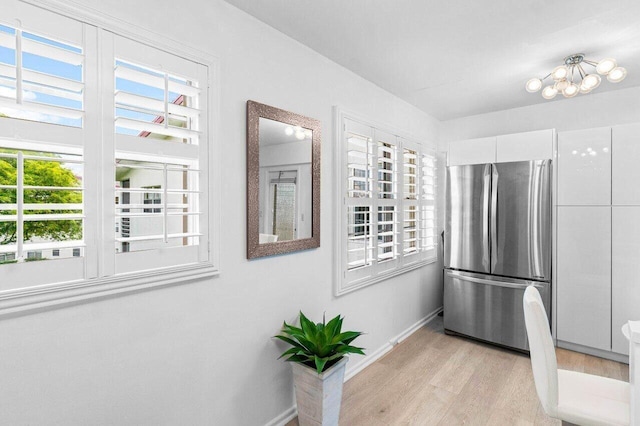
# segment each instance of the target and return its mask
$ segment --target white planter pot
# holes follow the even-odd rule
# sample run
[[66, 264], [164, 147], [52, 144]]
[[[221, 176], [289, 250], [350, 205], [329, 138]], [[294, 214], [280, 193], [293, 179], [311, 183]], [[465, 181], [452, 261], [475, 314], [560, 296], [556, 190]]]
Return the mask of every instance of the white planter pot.
[[345, 357], [330, 368], [319, 375], [316, 370], [299, 363], [292, 363], [299, 426], [338, 426], [345, 369], [349, 357]]

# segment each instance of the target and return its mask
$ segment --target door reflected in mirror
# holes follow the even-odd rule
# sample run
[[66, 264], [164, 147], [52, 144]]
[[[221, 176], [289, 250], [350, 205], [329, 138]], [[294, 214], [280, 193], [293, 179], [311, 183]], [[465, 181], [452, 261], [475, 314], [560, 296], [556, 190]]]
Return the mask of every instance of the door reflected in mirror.
[[319, 121], [300, 115], [248, 100], [247, 107], [248, 120], [247, 129], [247, 254], [249, 258], [285, 253], [319, 246], [319, 233], [320, 125]]
[[274, 242], [310, 238], [312, 233], [311, 222], [312, 214], [311, 183], [312, 137], [314, 131], [261, 117], [259, 121], [260, 133], [260, 228], [259, 244]]

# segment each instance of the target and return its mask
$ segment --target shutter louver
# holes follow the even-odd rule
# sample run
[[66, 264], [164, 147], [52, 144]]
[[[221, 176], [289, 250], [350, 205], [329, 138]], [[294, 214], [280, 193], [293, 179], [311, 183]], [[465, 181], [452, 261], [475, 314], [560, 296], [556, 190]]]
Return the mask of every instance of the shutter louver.
[[179, 72], [198, 74], [186, 77], [167, 70], [153, 69], [145, 65], [121, 58], [131, 55], [136, 45], [117, 37], [113, 72], [115, 85], [113, 95], [116, 154], [115, 174], [116, 216], [115, 250], [118, 254], [115, 271], [131, 268], [138, 259], [155, 266], [152, 259], [140, 257], [145, 251], [180, 250], [184, 253], [201, 252], [201, 242], [204, 216], [202, 203], [200, 154], [207, 147], [202, 146], [200, 120], [204, 100], [199, 86], [203, 68], [192, 62], [173, 57], [169, 58], [164, 52], [151, 49], [150, 54], [161, 63], [165, 61]]
[[199, 105], [200, 90], [197, 86], [197, 81], [184, 79], [165, 72], [153, 70], [117, 59], [114, 71], [116, 82], [114, 95], [116, 112], [115, 117], [116, 133], [126, 135], [184, 141], [191, 144], [198, 144], [199, 131], [198, 122], [200, 114]]
[[84, 82], [83, 77], [84, 55], [81, 48], [16, 28], [0, 25], [0, 113], [9, 117], [82, 128], [84, 113]]

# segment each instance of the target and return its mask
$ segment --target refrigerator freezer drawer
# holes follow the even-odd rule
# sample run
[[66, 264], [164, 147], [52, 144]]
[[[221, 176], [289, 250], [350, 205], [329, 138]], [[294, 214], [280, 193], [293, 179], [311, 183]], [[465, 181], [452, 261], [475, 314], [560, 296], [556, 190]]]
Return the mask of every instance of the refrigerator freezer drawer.
[[549, 318], [550, 308], [550, 284], [545, 282], [539, 282], [446, 270], [444, 286], [444, 329], [450, 331], [493, 343], [506, 346], [525, 351], [529, 350], [525, 327], [522, 301], [524, 292], [528, 285], [534, 285], [540, 293]]

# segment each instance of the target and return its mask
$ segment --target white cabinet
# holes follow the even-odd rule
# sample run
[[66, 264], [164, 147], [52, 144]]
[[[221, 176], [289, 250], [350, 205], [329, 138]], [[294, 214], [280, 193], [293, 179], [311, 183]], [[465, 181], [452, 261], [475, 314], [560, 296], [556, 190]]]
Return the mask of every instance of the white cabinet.
[[612, 339], [612, 351], [628, 355], [629, 344], [620, 331], [623, 324], [630, 320], [640, 320], [640, 206], [613, 206], [612, 211]]
[[450, 142], [449, 147], [448, 166], [462, 165], [536, 160], [553, 158], [553, 148], [555, 137], [555, 129], [544, 130], [473, 139]]
[[558, 206], [557, 263], [557, 340], [604, 350], [611, 351], [611, 207]]
[[558, 205], [611, 205], [611, 128], [601, 128], [558, 133]]
[[489, 137], [485, 138], [481, 138], [457, 141], [449, 143], [448, 166], [475, 164], [491, 163], [495, 162], [496, 154], [496, 137]]
[[613, 127], [612, 132], [612, 205], [640, 205], [640, 159], [640, 124], [631, 124]]
[[553, 152], [554, 130], [550, 129], [537, 131], [497, 136], [496, 153], [496, 162], [502, 162], [524, 161], [549, 159], [553, 158]]

